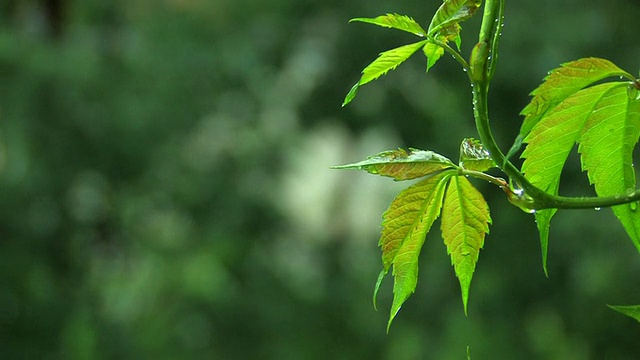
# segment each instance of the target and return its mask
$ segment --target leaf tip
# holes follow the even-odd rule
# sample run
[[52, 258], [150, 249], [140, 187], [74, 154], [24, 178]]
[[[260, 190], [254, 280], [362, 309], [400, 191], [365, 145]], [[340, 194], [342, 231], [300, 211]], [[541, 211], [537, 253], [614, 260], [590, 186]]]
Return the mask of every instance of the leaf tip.
[[345, 97], [341, 106], [344, 107], [348, 104], [354, 99], [357, 94], [360, 84], [358, 81], [356, 84], [354, 84], [348, 93]]
[[383, 280], [388, 271], [388, 269], [383, 268], [379, 274], [375, 286], [373, 296], [373, 305], [375, 310], [377, 311], [377, 295]]
[[389, 333], [391, 325], [395, 317], [400, 309], [399, 308], [394, 312], [396, 313], [392, 312], [391, 314], [388, 321], [386, 331], [387, 335]]
[[468, 316], [468, 294], [469, 288], [467, 287], [462, 289], [462, 295], [463, 307], [465, 316]]
[[607, 307], [624, 315], [634, 319], [639, 322], [640, 322], [640, 305], [630, 305], [632, 306], [626, 305], [627, 306], [621, 305], [611, 305], [607, 304]]

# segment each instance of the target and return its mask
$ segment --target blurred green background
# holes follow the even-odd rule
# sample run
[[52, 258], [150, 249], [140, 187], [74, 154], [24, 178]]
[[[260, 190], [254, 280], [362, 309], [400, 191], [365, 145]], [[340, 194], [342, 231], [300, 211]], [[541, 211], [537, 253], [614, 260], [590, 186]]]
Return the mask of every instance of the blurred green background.
[[[461, 138], [475, 136], [468, 83], [456, 63], [447, 56], [426, 76], [424, 60], [417, 56], [386, 77], [361, 89], [358, 99], [342, 110], [339, 104], [362, 70], [379, 52], [413, 40], [411, 35], [362, 24], [347, 24], [349, 18], [395, 12], [409, 14], [426, 26], [440, 1], [182, 0], [81, 1], [77, 0], [1, 0], [0, 13], [0, 359], [465, 359], [468, 345], [473, 359], [636, 359], [640, 351], [640, 325], [606, 308], [605, 304], [640, 304], [640, 257], [609, 209], [560, 212], [552, 222], [548, 280], [543, 274], [534, 218], [509, 205], [500, 190], [476, 181], [491, 206], [494, 221], [472, 283], [468, 318], [464, 316], [457, 282], [436, 225], [422, 252], [418, 289], [403, 308], [387, 336], [385, 329], [391, 297], [391, 278], [384, 282], [377, 313], [370, 302], [380, 265], [378, 245], [380, 215], [403, 184], [357, 172], [328, 170], [330, 165], [352, 162], [383, 150], [409, 146], [434, 150], [456, 159]], [[498, 70], [492, 89], [492, 118], [499, 143], [506, 150], [520, 127], [518, 113], [546, 72], [563, 62], [587, 56], [605, 57], [634, 74], [640, 68], [639, 22], [640, 6], [636, 0], [542, 1], [508, 2]], [[575, 156], [564, 175], [563, 194], [593, 194]], [[463, 47], [466, 54], [474, 43], [479, 18], [464, 24]]]

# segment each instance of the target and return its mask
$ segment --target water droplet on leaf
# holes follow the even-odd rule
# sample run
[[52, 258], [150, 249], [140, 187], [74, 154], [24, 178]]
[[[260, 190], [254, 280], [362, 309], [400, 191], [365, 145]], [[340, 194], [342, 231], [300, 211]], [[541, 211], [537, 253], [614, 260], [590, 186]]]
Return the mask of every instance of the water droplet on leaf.
[[600, 211], [601, 209], [601, 207], [595, 207], [594, 210], [596, 211]]
[[629, 99], [634, 100], [639, 100], [640, 98], [640, 90], [636, 88], [633, 84], [631, 84], [627, 87], [627, 91]]
[[629, 203], [630, 210], [635, 212], [637, 210], [638, 206], [638, 202], [636, 201]]

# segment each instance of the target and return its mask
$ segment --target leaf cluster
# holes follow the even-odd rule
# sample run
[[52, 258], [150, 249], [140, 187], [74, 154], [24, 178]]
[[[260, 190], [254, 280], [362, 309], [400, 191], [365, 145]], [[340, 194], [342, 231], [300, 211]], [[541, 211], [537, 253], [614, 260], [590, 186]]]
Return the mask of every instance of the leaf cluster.
[[[631, 75], [607, 60], [595, 58], [586, 58], [564, 64], [550, 73], [541, 86], [532, 92], [533, 98], [521, 113], [525, 118], [513, 149], [519, 148], [519, 138], [528, 145], [522, 154], [524, 160], [522, 170], [529, 181], [535, 186], [553, 195], [558, 195], [562, 170], [572, 148], [577, 144], [583, 170], [587, 171], [589, 180], [599, 196], [613, 196], [635, 191], [635, 172], [633, 168], [632, 153], [640, 135], [640, 101]], [[636, 247], [640, 250], [640, 214], [637, 210], [637, 201], [613, 207], [613, 212], [623, 225]], [[540, 231], [543, 260], [543, 266], [546, 272], [547, 252], [550, 220], [558, 209], [545, 209], [535, 213], [537, 225]], [[599, 81], [613, 77], [621, 77], [620, 81], [615, 81], [593, 84]]]
[[472, 17], [481, 4], [482, 0], [447, 0], [438, 9], [426, 31], [412, 18], [404, 15], [394, 14], [387, 14], [372, 18], [354, 18], [350, 22], [364, 22], [387, 28], [391, 28], [407, 32], [424, 39], [419, 41], [405, 45], [380, 53], [377, 59], [372, 62], [362, 71], [362, 75], [358, 82], [349, 91], [343, 102], [343, 107], [354, 99], [360, 87], [376, 79], [394, 69], [414, 54], [421, 49], [427, 60], [426, 72], [442, 57], [446, 49], [450, 49], [448, 43], [453, 42], [459, 50], [461, 45], [460, 33], [461, 29], [460, 22]]
[[470, 285], [478, 258], [491, 222], [488, 205], [481, 194], [465, 176], [470, 173], [464, 168], [486, 170], [493, 166], [486, 151], [475, 139], [465, 139], [461, 146], [462, 150], [458, 166], [447, 158], [431, 151], [412, 149], [408, 152], [402, 149], [382, 152], [361, 162], [334, 167], [340, 169], [361, 169], [373, 174], [390, 177], [397, 181], [424, 178], [398, 194], [384, 214], [382, 223], [383, 229], [379, 244], [381, 248], [383, 268], [378, 279], [374, 293], [374, 306], [378, 290], [385, 275], [393, 268], [394, 285], [393, 289], [394, 297], [388, 323], [389, 327], [406, 299], [416, 290], [418, 274], [418, 259], [427, 234], [437, 218], [441, 217], [441, 233], [457, 277], [460, 283], [464, 308], [466, 313]]

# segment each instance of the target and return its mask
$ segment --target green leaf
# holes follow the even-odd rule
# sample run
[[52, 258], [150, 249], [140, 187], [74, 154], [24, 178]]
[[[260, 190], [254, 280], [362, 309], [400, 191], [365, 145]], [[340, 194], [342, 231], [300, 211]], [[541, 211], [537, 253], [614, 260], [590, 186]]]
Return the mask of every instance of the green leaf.
[[533, 97], [530, 103], [521, 111], [521, 115], [525, 116], [518, 138], [514, 144], [515, 150], [508, 153], [512, 156], [519, 148], [522, 139], [526, 137], [534, 126], [544, 117], [546, 113], [552, 109], [571, 95], [591, 84], [606, 78], [622, 76], [632, 78], [630, 74], [621, 69], [611, 62], [605, 59], [595, 58], [586, 58], [562, 64], [559, 68], [553, 70], [545, 78], [543, 83], [531, 93]]
[[[596, 193], [600, 196], [612, 196], [634, 191], [636, 183], [635, 172], [633, 166], [633, 149], [640, 136], [640, 100], [630, 98], [626, 85], [613, 87], [605, 93], [585, 123], [584, 128], [579, 140], [580, 144], [579, 149], [583, 170], [587, 170], [590, 183], [595, 185]], [[637, 202], [612, 207], [613, 212], [623, 225], [640, 252], [640, 213]]]
[[557, 194], [561, 171], [569, 153], [577, 141], [588, 119], [598, 109], [598, 105], [608, 92], [621, 85], [618, 83], [605, 83], [582, 90], [570, 96], [549, 112], [540, 120], [525, 139], [528, 144], [522, 155], [525, 160], [522, 167], [524, 173], [532, 184], [552, 194]]
[[[389, 268], [393, 266], [394, 285], [393, 289], [394, 297], [390, 312], [387, 330], [403, 304], [415, 290], [417, 284], [418, 270], [418, 258], [427, 233], [440, 213], [445, 184], [448, 178], [455, 174], [455, 171], [444, 171], [429, 177], [402, 191], [394, 200], [384, 214], [382, 223], [383, 229], [379, 244], [382, 251], [383, 273], [387, 273]], [[380, 274], [379, 282], [384, 275]], [[376, 293], [379, 287], [377, 282]]]
[[359, 83], [355, 83], [357, 84], [354, 84], [348, 93], [343, 101], [342, 106], [343, 107], [345, 106], [354, 99], [357, 94], [359, 87]]
[[[596, 103], [601, 96], [603, 90], [593, 86], [574, 95], [548, 113], [544, 119], [538, 122], [526, 139], [529, 143], [522, 155], [525, 160], [521, 169], [532, 184], [553, 195], [557, 195], [562, 169], [570, 152], [578, 138], [580, 130], [591, 110], [590, 104]], [[557, 210], [548, 209], [536, 212], [536, 219], [539, 232], [543, 265], [543, 269], [547, 275], [547, 257], [550, 222]], [[579, 104], [586, 105], [587, 109], [581, 109]], [[604, 86], [611, 86], [609, 83]]]
[[383, 280], [388, 271], [388, 267], [386, 270], [383, 266], [383, 268], [379, 274], [375, 286], [373, 296], [373, 305], [375, 310], [377, 311], [377, 295]]
[[426, 71], [428, 72], [433, 65], [441, 58], [444, 53], [444, 48], [432, 42], [429, 42], [423, 46], [423, 52], [427, 58], [427, 64]]
[[640, 322], [640, 305], [625, 306], [607, 305], [610, 308], [616, 311], [632, 318], [639, 322]]
[[491, 168], [496, 167], [496, 165], [488, 151], [484, 147], [478, 140], [471, 138], [463, 140], [460, 147], [460, 166], [468, 170], [472, 170], [482, 172], [489, 170]]
[[343, 101], [343, 106], [347, 105], [355, 96], [359, 87], [375, 80], [389, 71], [394, 69], [407, 59], [426, 44], [429, 40], [424, 40], [422, 41], [406, 45], [386, 51], [380, 54], [379, 57], [370, 64], [363, 70], [362, 75], [358, 83], [354, 85]]
[[464, 177], [457, 176], [450, 179], [448, 184], [442, 210], [442, 217], [441, 226], [443, 239], [451, 258], [454, 269], [460, 283], [464, 309], [466, 315], [469, 290], [470, 285], [479, 255], [479, 251], [483, 247], [485, 235], [489, 232], [489, 225], [491, 221], [488, 205], [479, 191]]
[[383, 52], [378, 58], [364, 69], [358, 85], [363, 85], [375, 80], [389, 71], [394, 69], [427, 43], [428, 39], [422, 41], [406, 45]]
[[433, 36], [441, 30], [441, 29], [468, 19], [473, 16], [481, 4], [482, 0], [445, 0], [436, 12], [429, 26], [428, 35]]
[[543, 269], [546, 277], [548, 277], [547, 263], [548, 245], [550, 223], [551, 219], [557, 211], [557, 209], [543, 209], [535, 212], [536, 222], [540, 237], [541, 250], [542, 260]]
[[[558, 193], [561, 172], [568, 155], [575, 144], [579, 143], [583, 169], [587, 170], [599, 196], [611, 196], [623, 193], [635, 187], [635, 179], [631, 156], [634, 145], [638, 140], [640, 125], [640, 107], [639, 100], [631, 99], [627, 90], [628, 82], [614, 82], [596, 85], [579, 91], [569, 96], [552, 109], [545, 113], [525, 139], [528, 144], [522, 155], [525, 160], [521, 168], [532, 184], [554, 195]], [[613, 210], [640, 251], [640, 214], [636, 213], [637, 203], [615, 206]], [[539, 229], [548, 229], [548, 223], [555, 212], [549, 212], [540, 220]], [[543, 262], [546, 257], [547, 232], [541, 232], [541, 243], [543, 247]]]
[[414, 179], [432, 174], [439, 171], [457, 167], [449, 159], [435, 152], [415, 149], [410, 149], [410, 153], [403, 149], [384, 151], [365, 160], [356, 163], [331, 167], [335, 169], [357, 169], [364, 170], [370, 173], [394, 178], [397, 181]]
[[350, 20], [350, 22], [361, 22], [368, 23], [388, 28], [392, 28], [411, 33], [418, 36], [423, 37], [426, 35], [426, 31], [412, 18], [404, 15], [394, 14], [387, 13], [389, 14], [379, 16], [375, 18], [355, 18]]

